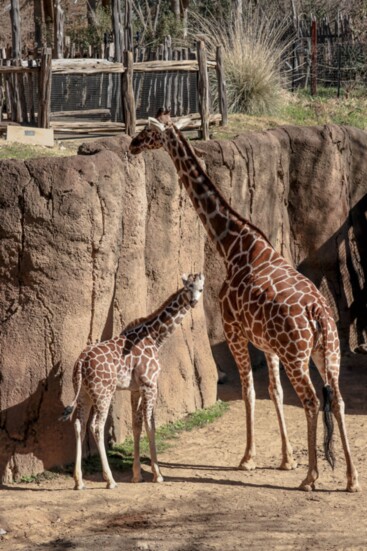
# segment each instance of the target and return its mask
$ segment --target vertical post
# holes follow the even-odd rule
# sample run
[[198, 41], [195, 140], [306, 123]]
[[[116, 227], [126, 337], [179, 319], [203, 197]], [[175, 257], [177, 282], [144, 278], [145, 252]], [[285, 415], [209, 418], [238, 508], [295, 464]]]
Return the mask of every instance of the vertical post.
[[19, 0], [11, 0], [11, 7], [10, 11], [12, 32], [12, 57], [15, 59], [19, 59], [21, 56], [21, 40], [20, 17], [20, 11]]
[[[5, 92], [4, 94], [5, 88], [5, 76], [3, 80], [3, 77], [0, 73], [0, 123], [2, 122], [3, 118], [3, 99], [5, 96]], [[1, 63], [1, 51], [0, 53], [0, 65]], [[3, 83], [4, 81], [4, 85]]]
[[124, 51], [124, 62], [125, 70], [122, 76], [122, 106], [125, 125], [125, 133], [131, 136], [135, 133], [136, 117], [136, 113], [134, 96], [133, 85], [133, 51]]
[[227, 125], [228, 121], [228, 109], [226, 87], [225, 74], [224, 70], [223, 57], [223, 51], [222, 46], [218, 46], [216, 52], [216, 66], [218, 89], [219, 108], [221, 115], [221, 125], [223, 126]]
[[41, 47], [43, 38], [42, 35], [42, 24], [44, 19], [43, 0], [34, 0], [33, 5], [34, 3], [34, 22], [35, 36], [34, 40], [36, 49]]
[[337, 58], [338, 62], [337, 73], [337, 95], [338, 99], [340, 97], [341, 85], [341, 45], [339, 42], [337, 45]]
[[59, 59], [63, 58], [64, 36], [64, 12], [61, 6], [61, 0], [54, 0], [54, 9], [55, 7], [54, 16], [54, 37], [53, 58]]
[[209, 139], [209, 83], [205, 45], [203, 41], [198, 41], [197, 44], [198, 71], [198, 84], [199, 106], [202, 124], [202, 139], [207, 140]]
[[313, 17], [311, 27], [311, 95], [317, 95], [317, 22], [315, 17]]
[[132, 20], [132, 9], [131, 0], [125, 0], [124, 26], [124, 49], [129, 51], [133, 51], [133, 43]]
[[115, 45], [114, 54], [114, 60], [117, 62], [122, 62], [123, 55], [122, 40], [121, 22], [121, 18], [120, 1], [118, 0], [111, 0], [112, 16], [112, 25], [114, 40], [114, 47]]
[[49, 128], [50, 118], [51, 97], [52, 75], [52, 56], [51, 49], [47, 48], [43, 48], [41, 56], [41, 62], [39, 78], [39, 95], [38, 118], [38, 126], [42, 128]]

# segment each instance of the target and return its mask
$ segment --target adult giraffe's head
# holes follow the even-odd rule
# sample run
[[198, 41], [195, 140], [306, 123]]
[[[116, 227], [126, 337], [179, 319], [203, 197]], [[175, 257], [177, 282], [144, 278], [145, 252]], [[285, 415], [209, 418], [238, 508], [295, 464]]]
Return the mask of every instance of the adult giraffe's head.
[[187, 119], [182, 119], [174, 124], [170, 116], [170, 110], [165, 110], [161, 107], [157, 113], [155, 118], [149, 117], [148, 123], [142, 131], [133, 138], [130, 144], [130, 152], [133, 154], [138, 154], [147, 149], [158, 149], [164, 146], [164, 138], [166, 130], [174, 125], [178, 129], [182, 127], [187, 121]]

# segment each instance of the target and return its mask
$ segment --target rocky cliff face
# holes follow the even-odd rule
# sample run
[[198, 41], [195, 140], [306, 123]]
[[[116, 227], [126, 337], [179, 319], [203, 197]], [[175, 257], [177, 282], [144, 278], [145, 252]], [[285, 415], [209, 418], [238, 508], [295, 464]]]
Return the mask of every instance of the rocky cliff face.
[[[142, 158], [130, 158], [127, 152], [129, 140], [123, 138], [83, 149], [84, 155], [63, 159], [39, 159], [25, 162], [3, 161], [1, 165], [0, 208], [1, 286], [0, 304], [1, 344], [0, 350], [1, 382], [0, 469], [3, 480], [12, 480], [22, 475], [74, 460], [74, 440], [72, 424], [57, 422], [65, 404], [69, 403], [74, 393], [71, 382], [72, 365], [88, 340], [104, 339], [119, 333], [126, 323], [151, 312], [181, 285], [181, 273], [202, 270], [204, 262], [204, 233], [177, 184], [174, 168], [162, 151], [146, 161]], [[161, 350], [162, 367], [157, 408], [157, 423], [169, 420], [213, 403], [216, 398], [216, 371], [207, 334], [202, 300]], [[130, 399], [128, 393], [118, 393], [115, 399], [109, 424], [110, 437], [122, 441], [130, 426]]]
[[[201, 303], [165, 345], [161, 355], [163, 370], [160, 378], [157, 422], [164, 422], [214, 402], [216, 395], [216, 372], [210, 348], [220, 346], [223, 338], [216, 297], [224, 276], [224, 271], [184, 190], [180, 188], [174, 167], [165, 151], [148, 152], [138, 157], [130, 157], [128, 150], [129, 138], [121, 137], [83, 146], [79, 155], [71, 158], [24, 161], [1, 161], [0, 204], [0, 474], [4, 481], [74, 460], [74, 439], [72, 425], [58, 423], [57, 418], [73, 396], [71, 373], [75, 359], [88, 341], [107, 338], [118, 333], [126, 323], [153, 310], [181, 285], [180, 277], [183, 272], [206, 270], [205, 310]], [[361, 348], [366, 341], [367, 205], [366, 152], [367, 136], [361, 130], [333, 127], [320, 128], [288, 127], [255, 134], [242, 135], [232, 141], [200, 144], [208, 173], [234, 207], [266, 233], [276, 248], [313, 280], [327, 296], [335, 311], [344, 348]], [[129, 396], [125, 393], [117, 393], [109, 422], [109, 437], [121, 442], [130, 427]]]

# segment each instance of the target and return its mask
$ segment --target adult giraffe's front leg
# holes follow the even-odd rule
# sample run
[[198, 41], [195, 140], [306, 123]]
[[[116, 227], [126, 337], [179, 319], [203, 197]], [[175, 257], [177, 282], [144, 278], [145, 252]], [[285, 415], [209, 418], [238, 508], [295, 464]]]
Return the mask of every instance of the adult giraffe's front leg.
[[256, 454], [256, 449], [254, 437], [255, 394], [249, 353], [248, 350], [248, 342], [243, 335], [240, 327], [228, 323], [224, 321], [223, 324], [224, 332], [228, 345], [235, 360], [239, 372], [242, 389], [242, 396], [245, 403], [246, 413], [246, 446], [244, 455], [239, 465], [239, 469], [244, 470], [252, 470], [256, 468], [255, 458]]
[[283, 400], [283, 391], [280, 380], [279, 359], [275, 354], [265, 354], [269, 372], [269, 394], [274, 404], [278, 419], [281, 437], [282, 449], [282, 460], [279, 468], [283, 470], [289, 470], [294, 469], [298, 466], [295, 460], [294, 460], [292, 448], [288, 438], [284, 415]]

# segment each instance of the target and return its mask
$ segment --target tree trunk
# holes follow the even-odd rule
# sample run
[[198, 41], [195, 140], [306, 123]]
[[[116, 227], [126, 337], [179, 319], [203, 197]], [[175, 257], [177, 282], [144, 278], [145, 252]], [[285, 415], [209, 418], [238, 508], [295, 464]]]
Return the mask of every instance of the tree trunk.
[[122, 62], [123, 50], [123, 43], [122, 32], [121, 17], [120, 0], [112, 0], [112, 6], [111, 4], [112, 12], [112, 24], [114, 39], [115, 50], [114, 55], [114, 59], [118, 62]]
[[33, 4], [34, 6], [34, 17], [35, 39], [35, 47], [37, 48], [41, 47], [42, 41], [42, 32], [43, 10], [43, 4], [42, 0], [34, 0]]
[[64, 12], [61, 6], [61, 0], [54, 0], [55, 2], [54, 32], [54, 37], [53, 58], [59, 59], [63, 57], [64, 35]]
[[180, 19], [181, 15], [181, 11], [180, 0], [171, 0], [171, 9], [174, 14], [176, 18], [176, 19]]
[[20, 18], [20, 13], [19, 0], [11, 0], [11, 7], [10, 14], [11, 18], [12, 34], [12, 57], [18, 59], [21, 55], [21, 41]]
[[95, 15], [96, 7], [96, 0], [88, 0], [87, 3], [87, 15], [88, 25], [94, 27], [96, 26], [96, 13]]

